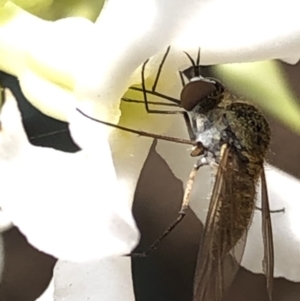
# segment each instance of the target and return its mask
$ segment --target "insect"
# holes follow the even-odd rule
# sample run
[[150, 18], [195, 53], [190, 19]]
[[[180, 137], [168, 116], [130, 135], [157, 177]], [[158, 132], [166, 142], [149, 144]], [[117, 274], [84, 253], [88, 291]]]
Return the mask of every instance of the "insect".
[[[142, 66], [142, 88], [132, 87], [132, 89], [141, 91], [144, 96], [144, 102], [147, 112], [152, 113], [182, 114], [186, 124], [190, 140], [168, 137], [140, 131], [100, 121], [102, 123], [137, 134], [154, 138], [193, 145], [191, 156], [198, 157], [188, 179], [179, 216], [176, 220], [152, 246], [144, 254], [155, 248], [159, 241], [164, 237], [183, 219], [190, 200], [190, 194], [196, 173], [204, 165], [217, 166], [217, 170], [209, 207], [200, 244], [194, 282], [194, 300], [203, 301], [220, 301], [233, 280], [239, 266], [243, 253], [247, 231], [250, 225], [255, 207], [256, 186], [261, 178], [262, 196], [262, 231], [264, 248], [263, 269], [266, 276], [266, 285], [270, 301], [272, 297], [274, 262], [273, 238], [267, 189], [264, 167], [264, 160], [269, 147], [271, 135], [269, 125], [260, 111], [253, 105], [241, 100], [232, 94], [216, 79], [202, 77], [200, 73], [200, 48], [195, 62], [187, 52], [187, 57], [191, 63], [191, 67], [179, 73], [183, 87], [179, 100], [156, 92], [156, 86], [169, 51], [170, 46], [162, 59], [152, 90], [146, 90], [144, 73], [148, 60]], [[167, 111], [151, 110], [147, 98], [148, 93], [164, 98], [185, 110], [179, 111]], [[135, 100], [123, 99], [127, 101]]]

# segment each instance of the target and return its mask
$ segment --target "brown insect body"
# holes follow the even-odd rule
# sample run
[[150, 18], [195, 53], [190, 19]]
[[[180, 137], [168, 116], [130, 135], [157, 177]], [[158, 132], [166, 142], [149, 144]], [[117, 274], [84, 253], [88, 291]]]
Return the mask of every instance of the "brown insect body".
[[[219, 106], [224, 106], [224, 114], [228, 127], [225, 131], [228, 138], [227, 143], [231, 146], [232, 151], [229, 155], [224, 180], [224, 188], [221, 194], [222, 200], [219, 212], [219, 217], [218, 226], [221, 236], [227, 237], [229, 241], [225, 242], [224, 250], [223, 254], [226, 254], [238, 241], [242, 236], [245, 230], [249, 227], [252, 215], [255, 205], [255, 196], [257, 183], [262, 171], [264, 161], [270, 142], [270, 129], [268, 123], [258, 109], [254, 106], [238, 100], [228, 92], [224, 92], [224, 97]], [[231, 227], [231, 238], [221, 232], [226, 232]], [[234, 218], [230, 217], [231, 212], [236, 212]], [[217, 238], [218, 242], [222, 241], [222, 238]], [[219, 235], [217, 230], [216, 235]], [[233, 210], [231, 206], [235, 207]]]
[[[204, 236], [201, 242], [195, 276], [194, 296], [195, 300], [222, 300], [225, 291], [233, 280], [242, 256], [234, 254], [237, 243], [246, 234], [251, 222], [255, 204], [256, 186], [263, 170], [263, 164], [270, 142], [270, 129], [266, 120], [256, 107], [243, 101], [232, 95], [216, 80], [199, 77], [192, 78], [188, 84], [184, 87], [181, 95], [185, 101], [184, 96], [192, 93], [185, 93], [185, 89], [193, 90], [188, 85], [199, 86], [198, 80], [203, 88], [207, 81], [207, 89], [202, 89], [201, 93], [195, 106], [189, 112], [192, 126], [195, 136], [195, 141], [204, 148], [197, 163], [200, 166], [206, 164], [219, 164], [219, 169], [215, 181], [221, 181], [218, 192], [213, 193], [207, 219], [204, 230]], [[222, 279], [226, 276], [225, 265], [225, 258], [229, 253], [236, 259], [235, 266], [231, 262], [231, 275], [227, 275], [227, 279]], [[227, 149], [226, 160], [221, 149], [225, 145]], [[212, 92], [211, 85], [215, 80], [215, 90]], [[192, 98], [197, 99], [195, 91]], [[205, 96], [203, 90], [209, 92]], [[200, 154], [191, 152], [196, 156]]]

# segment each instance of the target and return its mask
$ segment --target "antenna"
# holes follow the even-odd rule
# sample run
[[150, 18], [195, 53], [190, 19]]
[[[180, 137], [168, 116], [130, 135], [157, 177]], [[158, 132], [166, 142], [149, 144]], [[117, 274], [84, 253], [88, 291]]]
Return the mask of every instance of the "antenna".
[[198, 50], [197, 61], [197, 65], [190, 55], [186, 52], [183, 52], [186, 54], [190, 61], [193, 67], [194, 71], [194, 73], [193, 78], [194, 76], [199, 77], [200, 75], [200, 65], [199, 67], [200, 59], [200, 47]]
[[186, 54], [190, 61], [193, 67], [196, 68], [196, 65], [193, 59], [192, 58], [189, 54], [190, 53], [188, 53], [184, 51], [185, 55]]
[[200, 47], [198, 48], [197, 59], [197, 66], [200, 66]]

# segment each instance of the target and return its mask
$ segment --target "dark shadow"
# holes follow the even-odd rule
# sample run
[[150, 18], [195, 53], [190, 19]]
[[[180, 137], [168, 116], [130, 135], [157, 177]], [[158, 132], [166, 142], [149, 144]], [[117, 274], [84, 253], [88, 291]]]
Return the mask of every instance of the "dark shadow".
[[41, 252], [32, 247], [27, 241], [23, 235], [19, 232], [17, 228], [13, 228], [3, 234], [5, 252], [5, 266], [3, 275], [3, 279], [0, 286], [0, 301], [33, 301], [42, 294], [52, 277], [52, 272], [56, 259]]
[[[150, 301], [154, 300], [159, 301], [174, 301], [191, 300], [192, 288], [194, 269], [202, 225], [190, 209], [186, 217], [158, 246], [147, 258], [134, 258], [132, 263], [134, 284], [137, 301]], [[181, 205], [183, 193], [182, 182], [175, 178], [167, 163], [155, 152], [155, 142], [152, 147], [141, 174], [136, 191], [133, 212], [142, 235], [141, 242], [135, 252], [140, 252], [146, 250], [164, 231], [176, 218]]]

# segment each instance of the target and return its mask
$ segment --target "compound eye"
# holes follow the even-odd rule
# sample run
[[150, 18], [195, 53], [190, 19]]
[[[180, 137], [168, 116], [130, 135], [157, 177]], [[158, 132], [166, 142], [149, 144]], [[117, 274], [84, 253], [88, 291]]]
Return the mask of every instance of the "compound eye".
[[206, 81], [200, 80], [196, 80], [198, 81], [192, 81], [187, 84], [182, 90], [180, 95], [181, 105], [185, 110], [190, 111], [195, 108], [196, 105], [200, 103], [210, 95], [217, 90], [215, 84]]

